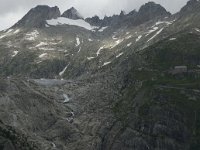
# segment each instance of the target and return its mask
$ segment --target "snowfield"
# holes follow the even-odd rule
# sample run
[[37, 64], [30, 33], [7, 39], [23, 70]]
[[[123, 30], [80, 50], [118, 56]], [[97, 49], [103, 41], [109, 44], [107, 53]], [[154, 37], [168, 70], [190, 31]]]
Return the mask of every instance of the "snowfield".
[[76, 20], [68, 19], [70, 18], [58, 17], [60, 18], [49, 20], [47, 20], [47, 24], [50, 25], [54, 26], [61, 25], [66, 25], [64, 24], [69, 25], [71, 25], [80, 27], [84, 28], [88, 30], [92, 30], [97, 28], [90, 25], [90, 24], [81, 19]]

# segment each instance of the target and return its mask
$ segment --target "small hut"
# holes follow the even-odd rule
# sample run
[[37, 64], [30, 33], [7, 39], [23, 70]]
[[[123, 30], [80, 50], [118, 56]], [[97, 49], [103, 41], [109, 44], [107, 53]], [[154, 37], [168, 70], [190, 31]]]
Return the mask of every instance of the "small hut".
[[186, 73], [188, 70], [187, 66], [175, 66], [173, 70], [170, 71], [170, 73], [174, 75], [177, 74]]

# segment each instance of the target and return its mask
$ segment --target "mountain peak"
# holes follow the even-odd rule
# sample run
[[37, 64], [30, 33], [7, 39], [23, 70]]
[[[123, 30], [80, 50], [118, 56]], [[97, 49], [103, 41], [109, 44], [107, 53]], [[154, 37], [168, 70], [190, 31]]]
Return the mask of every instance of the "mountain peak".
[[121, 10], [120, 15], [121, 16], [122, 16], [126, 15], [125, 11]]
[[37, 7], [31, 9], [20, 21], [13, 26], [16, 27], [22, 27], [20, 26], [27, 27], [44, 27], [46, 22], [46, 20], [54, 19], [60, 16], [60, 11], [58, 7], [57, 6], [53, 7], [50, 7], [46, 5], [40, 5], [36, 6]]
[[170, 13], [166, 11], [166, 9], [159, 4], [157, 4], [154, 2], [149, 2], [141, 6], [138, 13], [147, 15], [148, 16], [153, 16], [157, 15], [159, 16], [170, 15]]
[[73, 7], [71, 7], [71, 8], [65, 11], [61, 16], [67, 18], [76, 20], [79, 19], [83, 19], [83, 18], [77, 10]]
[[97, 17], [87, 18], [86, 17], [86, 21], [93, 25], [98, 26], [111, 26], [116, 25], [116, 26], [124, 24], [129, 25], [138, 25], [151, 20], [154, 19], [158, 18], [167, 17], [171, 15], [169, 12], [167, 12], [165, 8], [160, 5], [155, 3], [156, 2], [149, 2], [143, 5], [142, 5], [138, 12], [135, 10], [132, 11], [128, 14], [127, 14], [123, 11], [118, 15], [114, 15], [109, 17], [105, 16], [102, 20]]
[[199, 12], [200, 8], [200, 0], [189, 0], [185, 6], [181, 9], [180, 13], [182, 14], [186, 14], [197, 11]]
[[166, 9], [159, 4], [157, 4], [154, 2], [149, 2], [141, 6], [139, 10], [137, 15], [138, 21], [142, 23], [143, 22], [148, 21], [152, 19], [163, 17], [167, 17], [171, 15], [170, 13], [166, 11]]
[[87, 20], [85, 21], [92, 25], [95, 26], [101, 26], [102, 20], [96, 15], [93, 17], [84, 19]]

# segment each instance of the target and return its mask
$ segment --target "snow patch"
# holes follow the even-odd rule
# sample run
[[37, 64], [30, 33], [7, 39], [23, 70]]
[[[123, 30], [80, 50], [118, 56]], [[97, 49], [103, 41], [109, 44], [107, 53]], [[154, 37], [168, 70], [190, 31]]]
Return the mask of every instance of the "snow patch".
[[117, 39], [118, 39], [115, 34], [114, 36], [113, 34], [112, 39], [116, 40]]
[[50, 45], [56, 45], [62, 42], [62, 41], [57, 42], [59, 43], [53, 42], [49, 42]]
[[80, 45], [80, 41], [79, 37], [76, 37], [76, 42], [75, 46], [78, 47]]
[[52, 26], [62, 25], [66, 25], [64, 24], [71, 25], [81, 27], [82, 27], [88, 30], [92, 30], [96, 28], [96, 27], [91, 26], [90, 24], [81, 19], [73, 20], [68, 18], [60, 17], [59, 18], [50, 20], [47, 20], [48, 25], [54, 25]]
[[16, 34], [20, 32], [20, 29], [18, 29], [14, 31], [14, 34]]
[[169, 22], [171, 21], [160, 21], [156, 22], [156, 24], [154, 26], [162, 24], [170, 25], [174, 22], [173, 21]]
[[115, 57], [117, 58], [123, 55], [123, 51], [122, 53], [120, 53]]
[[42, 61], [37, 61], [36, 64], [38, 64], [42, 63]]
[[147, 41], [148, 42], [155, 38], [156, 36], [162, 32], [164, 28], [161, 28], [156, 34]]
[[111, 63], [111, 61], [107, 62], [105, 62], [102, 66], [102, 67], [107, 65]]
[[39, 55], [39, 58], [43, 58], [47, 56], [49, 54], [45, 53], [42, 53], [44, 54]]
[[172, 41], [177, 39], [176, 38], [171, 38], [168, 40]]
[[56, 49], [52, 48], [44, 47], [39, 47], [40, 50], [49, 51], [54, 51]]
[[35, 40], [38, 36], [39, 34], [40, 33], [36, 30], [35, 30], [31, 32], [26, 34], [25, 39], [31, 41]]
[[91, 60], [95, 58], [96, 57], [87, 57], [88, 60]]
[[69, 64], [58, 74], [61, 76], [64, 74], [69, 65]]
[[2, 35], [1, 34], [0, 39], [4, 39], [2, 38], [6, 37], [6, 35]]
[[153, 27], [153, 29], [149, 30], [146, 35], [147, 36], [159, 29], [158, 27]]
[[121, 43], [123, 40], [124, 39], [119, 39], [121, 40], [117, 40], [116, 43], [117, 45]]
[[81, 46], [78, 51], [78, 54], [81, 50]]
[[137, 43], [142, 37], [142, 35], [139, 35], [136, 40]]
[[196, 28], [194, 29], [198, 32], [200, 32], [200, 29]]
[[111, 49], [115, 47], [124, 41], [124, 39], [120, 39], [114, 42], [116, 43], [109, 48]]
[[93, 40], [89, 38], [88, 41], [90, 42], [94, 41]]
[[2, 39], [7, 36], [9, 36], [13, 34], [16, 34], [20, 32], [20, 29], [16, 29], [13, 33], [10, 33], [14, 30], [12, 29], [10, 29], [2, 35], [1, 34], [0, 39]]
[[20, 51], [13, 51], [13, 53], [12, 57], [15, 57], [18, 53]]
[[128, 42], [127, 47], [130, 47], [132, 44], [133, 43], [129, 43]]
[[45, 24], [45, 27], [51, 27], [47, 24]]
[[107, 30], [108, 26], [104, 27], [103, 27], [98, 30], [98, 32], [103, 32], [106, 28]]
[[6, 33], [7, 34], [13, 31], [13, 29], [9, 29]]
[[36, 46], [36, 47], [47, 46], [49, 44], [45, 42], [41, 42], [37, 45]]
[[67, 94], [63, 94], [64, 100], [63, 104], [64, 103], [68, 103], [70, 100]]
[[125, 38], [125, 39], [129, 39], [132, 38], [132, 35], [130, 35]]
[[100, 47], [96, 54], [97, 56], [97, 58], [103, 48], [105, 47], [103, 46], [104, 47]]
[[56, 147], [55, 143], [52, 143], [53, 148], [57, 148]]

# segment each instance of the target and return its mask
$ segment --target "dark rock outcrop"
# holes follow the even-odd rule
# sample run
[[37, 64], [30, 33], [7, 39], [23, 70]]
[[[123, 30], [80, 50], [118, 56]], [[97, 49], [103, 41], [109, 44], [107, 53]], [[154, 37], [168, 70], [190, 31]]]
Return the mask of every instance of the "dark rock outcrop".
[[14, 25], [14, 27], [34, 27], [38, 28], [43, 27], [45, 26], [46, 20], [54, 19], [60, 16], [60, 11], [58, 7], [57, 6], [53, 7], [51, 7], [44, 5], [40, 5], [30, 10], [19, 22]]
[[199, 13], [200, 9], [200, 1], [198, 0], [191, 0], [189, 1], [188, 1], [186, 5], [181, 9], [180, 14], [181, 16], [190, 14], [191, 13], [195, 13], [193, 12], [198, 11]]
[[172, 15], [170, 13], [166, 11], [166, 9], [159, 4], [157, 4], [153, 2], [149, 2], [147, 3], [142, 6], [141, 7], [138, 12], [137, 17], [137, 21], [142, 23], [150, 20], [155, 18], [168, 16]]
[[61, 16], [67, 18], [76, 20], [79, 19], [83, 19], [83, 18], [77, 10], [73, 7], [64, 12]]
[[165, 17], [169, 17], [171, 15], [170, 13], [166, 11], [166, 9], [159, 4], [157, 4], [153, 2], [149, 2], [141, 6], [138, 12], [134, 11], [136, 10], [130, 12], [129, 14], [125, 15], [126, 17], [123, 22], [125, 22], [127, 24], [136, 26], [137, 25], [142, 24], [151, 20], [152, 20]]
[[96, 17], [88, 18], [86, 20], [87, 22], [97, 26], [116, 26], [129, 25], [133, 25], [135, 26], [157, 18], [167, 17], [171, 15], [170, 13], [166, 11], [166, 9], [159, 4], [157, 4], [153, 2], [149, 2], [141, 6], [141, 7], [138, 12], [134, 10], [132, 11], [128, 14], [125, 14], [122, 10], [121, 13], [118, 15], [114, 15], [109, 17], [105, 16], [102, 20], [95, 16]]
[[87, 20], [85, 21], [91, 24], [91, 25], [100, 26], [102, 24], [102, 20], [96, 15], [96, 16], [89, 18], [84, 19]]
[[18, 131], [11, 127], [4, 124], [2, 123], [4, 122], [0, 121], [0, 149], [3, 150], [22, 150], [29, 149], [34, 150], [39, 149], [39, 148], [36, 143], [35, 143], [29, 139], [26, 135]]

